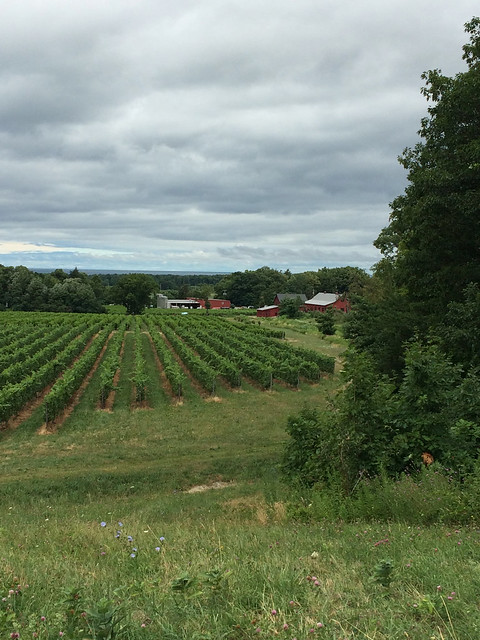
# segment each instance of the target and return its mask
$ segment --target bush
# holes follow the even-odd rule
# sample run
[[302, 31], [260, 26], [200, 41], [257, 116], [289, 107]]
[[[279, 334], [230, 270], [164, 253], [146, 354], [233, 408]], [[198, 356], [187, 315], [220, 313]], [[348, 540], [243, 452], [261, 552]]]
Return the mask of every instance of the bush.
[[328, 309], [323, 313], [317, 315], [316, 318], [317, 327], [320, 332], [325, 335], [335, 335], [335, 320], [334, 313], [332, 309]]

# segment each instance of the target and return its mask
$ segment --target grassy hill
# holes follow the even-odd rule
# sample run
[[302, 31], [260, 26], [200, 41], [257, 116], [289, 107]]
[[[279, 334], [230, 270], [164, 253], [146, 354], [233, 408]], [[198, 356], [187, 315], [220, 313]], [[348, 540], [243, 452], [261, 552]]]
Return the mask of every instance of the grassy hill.
[[[308, 406], [323, 407], [339, 385], [338, 374], [295, 389], [280, 385], [267, 392], [245, 382], [240, 390], [218, 388], [216, 397], [202, 395], [189, 380], [182, 403], [174, 403], [162, 387], [153, 385], [147, 393], [147, 409], [132, 408], [134, 352], [130, 336], [125, 343], [122, 371], [111, 412], [96, 408], [100, 370], [95, 373], [69, 417], [52, 433], [39, 432], [41, 407], [19, 425], [0, 433], [0, 524], [2, 576], [0, 615], [1, 637], [26, 638], [236, 639], [273, 637], [342, 639], [451, 638], [479, 638], [479, 532], [473, 527], [417, 526], [374, 522], [343, 523], [340, 519], [316, 522], [291, 518], [296, 504], [298, 514], [308, 512], [311, 495], [295, 492], [283, 484], [279, 469], [285, 438], [286, 417]], [[313, 324], [288, 321], [286, 339], [338, 358], [345, 346], [340, 336], [321, 339]], [[146, 349], [146, 368], [153, 376], [157, 364]]]

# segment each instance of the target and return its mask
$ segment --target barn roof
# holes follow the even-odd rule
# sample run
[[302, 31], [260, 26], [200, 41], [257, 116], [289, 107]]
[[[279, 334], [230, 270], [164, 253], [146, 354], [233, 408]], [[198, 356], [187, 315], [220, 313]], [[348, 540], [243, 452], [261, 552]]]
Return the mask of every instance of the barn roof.
[[310, 304], [314, 305], [327, 306], [334, 303], [339, 298], [338, 294], [322, 292], [318, 293], [311, 299], [306, 301], [305, 304]]
[[284, 300], [289, 299], [295, 299], [300, 298], [301, 302], [305, 302], [306, 300], [306, 295], [304, 294], [290, 293], [278, 293], [280, 294], [276, 294], [277, 299], [281, 302]]

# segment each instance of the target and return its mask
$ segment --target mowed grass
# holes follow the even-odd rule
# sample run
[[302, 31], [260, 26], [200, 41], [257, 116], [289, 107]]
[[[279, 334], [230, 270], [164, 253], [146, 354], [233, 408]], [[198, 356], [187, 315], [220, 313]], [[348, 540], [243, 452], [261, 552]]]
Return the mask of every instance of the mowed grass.
[[[283, 484], [279, 469], [285, 438], [286, 417], [306, 405], [324, 407], [339, 385], [336, 378], [322, 380], [317, 386], [302, 385], [299, 392], [280, 386], [266, 393], [246, 384], [237, 393], [220, 386], [216, 398], [203, 397], [188, 381], [183, 404], [176, 404], [159, 385], [150, 385], [147, 409], [132, 409], [132, 334], [127, 332], [123, 367], [112, 413], [96, 410], [98, 375], [94, 376], [77, 407], [59, 430], [49, 436], [36, 433], [42, 420], [38, 412], [15, 430], [3, 432], [0, 439], [0, 527], [2, 574], [0, 616], [1, 637], [80, 638], [154, 638], [233, 639], [269, 637], [342, 639], [347, 638], [463, 638], [479, 638], [480, 534], [473, 528], [417, 527], [400, 525], [327, 522], [306, 524], [289, 520], [290, 489]], [[307, 336], [316, 349], [342, 352], [343, 342], [290, 330], [294, 340]], [[155, 363], [144, 341], [148, 373], [156, 376]]]

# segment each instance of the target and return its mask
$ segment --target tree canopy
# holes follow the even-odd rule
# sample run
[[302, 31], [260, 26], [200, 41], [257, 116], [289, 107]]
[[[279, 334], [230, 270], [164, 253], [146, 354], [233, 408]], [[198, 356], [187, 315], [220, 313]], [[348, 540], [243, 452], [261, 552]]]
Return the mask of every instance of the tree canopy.
[[134, 273], [126, 274], [120, 277], [112, 289], [111, 296], [114, 301], [125, 306], [129, 314], [140, 314], [153, 300], [153, 294], [158, 290], [158, 286], [154, 279], [148, 274]]
[[[480, 18], [473, 18], [465, 27], [470, 41], [462, 48], [467, 70], [452, 77], [444, 76], [439, 69], [423, 73], [425, 84], [422, 92], [429, 104], [419, 130], [420, 142], [402, 153], [400, 161], [408, 173], [406, 191], [391, 203], [390, 223], [380, 234], [375, 244], [383, 254], [353, 311], [346, 321], [345, 334], [352, 344], [344, 369], [345, 385], [335, 401], [334, 411], [328, 414], [302, 414], [288, 423], [292, 439], [286, 452], [286, 469], [289, 474], [295, 469], [306, 482], [313, 483], [339, 475], [343, 488], [350, 491], [362, 474], [395, 473], [420, 467], [425, 452], [438, 463], [463, 475], [475, 472], [480, 448], [480, 375], [479, 371], [480, 257]], [[310, 451], [299, 451], [306, 437], [312, 443]]]
[[479, 258], [480, 234], [480, 18], [475, 18], [465, 26], [471, 41], [463, 47], [463, 58], [467, 64], [467, 70], [452, 77], [444, 76], [439, 69], [426, 72], [421, 77], [426, 81], [422, 93], [430, 104], [427, 116], [422, 119], [419, 134], [422, 139], [415, 147], [405, 149], [399, 160], [408, 172], [408, 185], [404, 194], [393, 200], [389, 226], [382, 231], [375, 244], [394, 268], [396, 286], [404, 289], [407, 299], [429, 316], [443, 316], [450, 301], [461, 300], [464, 288], [471, 282], [480, 280], [480, 262]]

